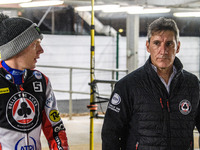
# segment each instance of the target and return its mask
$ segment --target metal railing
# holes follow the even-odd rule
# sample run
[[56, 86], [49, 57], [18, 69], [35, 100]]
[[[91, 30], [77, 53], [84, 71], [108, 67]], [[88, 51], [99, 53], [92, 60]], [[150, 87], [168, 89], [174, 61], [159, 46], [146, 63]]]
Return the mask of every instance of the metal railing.
[[[61, 66], [57, 66], [41, 65], [37, 65], [37, 67], [48, 68], [61, 69], [65, 69], [69, 70], [69, 90], [62, 90], [54, 89], [55, 92], [58, 92], [69, 93], [69, 118], [71, 121], [72, 117], [73, 110], [72, 103], [72, 95], [75, 94], [79, 94], [90, 95], [90, 93], [89, 92], [79, 91], [74, 91], [73, 88], [73, 82], [72, 84], [73, 78], [73, 70], [83, 70], [90, 71], [90, 68], [78, 67], [73, 67]], [[128, 70], [126, 69], [106, 69], [96, 68], [95, 71], [111, 72], [112, 76], [112, 80], [114, 80], [116, 72], [124, 72], [126, 75], [128, 72]], [[103, 94], [100, 95], [107, 96], [109, 95]]]

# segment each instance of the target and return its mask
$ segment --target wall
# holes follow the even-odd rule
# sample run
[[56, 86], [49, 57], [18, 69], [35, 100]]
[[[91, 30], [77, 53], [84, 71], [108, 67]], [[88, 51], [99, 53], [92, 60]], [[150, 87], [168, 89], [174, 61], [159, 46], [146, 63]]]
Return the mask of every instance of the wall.
[[[90, 68], [90, 36], [74, 36], [52, 35], [44, 35], [44, 40], [43, 38], [42, 44], [44, 51], [44, 55], [43, 53], [38, 61], [37, 65], [66, 66], [79, 67]], [[116, 57], [116, 37], [100, 36], [95, 36], [95, 68], [115, 69]], [[47, 75], [50, 79], [52, 83], [53, 88], [59, 90], [69, 90], [69, 69], [50, 69], [38, 67], [36, 69], [40, 70]], [[90, 81], [90, 70], [73, 70], [73, 90], [76, 91], [86, 92], [90, 93], [90, 87], [88, 84]], [[126, 69], [126, 37], [120, 37], [119, 42], [120, 40], [119, 47], [119, 69]], [[95, 71], [95, 79], [108, 80], [112, 79], [112, 75], [111, 72]], [[98, 84], [98, 90], [100, 93], [110, 94], [111, 90], [110, 85], [106, 84]], [[65, 94], [59, 92], [55, 92], [57, 99], [69, 99], [69, 95], [67, 93]], [[89, 95], [73, 94], [73, 99], [82, 99], [89, 98]], [[123, 77], [126, 73], [120, 73], [119, 78]]]
[[[83, 67], [90, 68], [90, 36], [75, 36], [53, 35], [45, 35], [42, 43], [45, 53], [41, 55], [41, 59], [38, 61], [38, 65], [45, 65], [64, 66]], [[116, 38], [107, 36], [95, 36], [95, 68], [104, 68], [115, 69], [116, 57]], [[181, 59], [185, 69], [192, 72], [198, 76], [199, 76], [199, 58], [200, 42], [198, 37], [180, 37], [181, 45], [180, 53], [176, 55]], [[69, 90], [69, 71], [66, 69], [50, 69], [38, 67], [37, 69], [41, 70], [44, 73], [51, 79], [52, 85], [54, 89], [65, 90]], [[73, 90], [78, 91], [86, 92], [90, 93], [90, 88], [88, 84], [90, 81], [90, 72], [83, 70], [73, 70]], [[126, 69], [126, 37], [119, 37], [119, 69]], [[145, 62], [149, 55], [146, 51], [145, 45], [146, 41], [146, 37], [140, 37], [139, 39], [138, 62], [139, 66], [142, 66]], [[95, 71], [95, 79], [104, 79], [110, 80], [112, 76], [110, 72]], [[104, 93], [109, 95], [111, 91], [110, 85], [104, 84], [98, 84], [98, 90], [100, 94]], [[69, 96], [70, 95], [58, 92], [54, 92], [58, 100], [69, 99]], [[73, 94], [73, 99], [88, 99], [90, 95]], [[122, 78], [126, 73], [120, 73], [119, 78]]]

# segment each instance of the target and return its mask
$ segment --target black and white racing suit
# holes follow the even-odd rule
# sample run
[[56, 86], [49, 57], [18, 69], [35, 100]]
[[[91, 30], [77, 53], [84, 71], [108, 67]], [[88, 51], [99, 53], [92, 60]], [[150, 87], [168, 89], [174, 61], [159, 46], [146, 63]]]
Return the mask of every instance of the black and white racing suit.
[[26, 70], [23, 76], [22, 83], [23, 84], [19, 85], [15, 84], [12, 75], [5, 70], [0, 63], [0, 150], [41, 150], [41, 144], [40, 140], [41, 130], [42, 129], [45, 135], [51, 150], [69, 150], [67, 139], [64, 126], [58, 111], [54, 94], [52, 90], [51, 84], [48, 78], [40, 72], [35, 70]]

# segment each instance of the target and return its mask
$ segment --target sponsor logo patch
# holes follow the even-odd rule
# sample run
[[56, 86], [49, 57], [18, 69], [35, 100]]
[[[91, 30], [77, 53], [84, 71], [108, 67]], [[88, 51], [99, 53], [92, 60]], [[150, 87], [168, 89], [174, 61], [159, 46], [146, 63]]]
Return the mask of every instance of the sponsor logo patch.
[[45, 106], [49, 108], [51, 108], [51, 104], [53, 103], [53, 96], [54, 96], [52, 92], [50, 96], [46, 101]]
[[8, 87], [6, 88], [0, 88], [0, 94], [3, 94], [10, 93], [10, 91]]
[[23, 75], [25, 73], [23, 71], [13, 70], [11, 74], [14, 75]]
[[65, 130], [65, 128], [63, 124], [64, 123], [61, 123], [57, 125], [54, 127], [54, 132], [57, 133], [62, 130]]
[[55, 138], [55, 142], [56, 140], [58, 150], [63, 150], [63, 148], [61, 146], [61, 141], [59, 137], [57, 135]]
[[51, 110], [49, 116], [50, 120], [54, 122], [56, 122], [60, 121], [61, 118], [60, 117], [58, 110]]
[[7, 80], [11, 80], [12, 78], [13, 77], [9, 74], [6, 74], [5, 77]]
[[187, 115], [191, 112], [192, 108], [190, 101], [189, 101], [185, 99], [183, 100], [179, 103], [179, 108], [180, 112], [184, 115]]
[[121, 100], [121, 97], [116, 93], [115, 93], [112, 98], [111, 101], [111, 102], [113, 105], [117, 105], [120, 104]]
[[41, 33], [41, 32], [38, 26], [35, 26], [35, 28], [40, 35]]
[[118, 113], [120, 112], [120, 108], [118, 106], [121, 102], [121, 97], [116, 93], [115, 93], [112, 98], [109, 104], [108, 105], [108, 109], [110, 109]]
[[9, 124], [15, 129], [21, 131], [29, 131], [34, 128], [37, 124], [39, 117], [39, 104], [37, 99], [32, 95], [29, 93], [25, 92], [24, 91], [23, 96], [21, 92], [19, 92], [15, 94], [8, 100], [6, 108], [6, 117], [8, 121]]
[[25, 137], [21, 138], [20, 141], [19, 139], [15, 145], [15, 150], [37, 150], [36, 141], [33, 137], [29, 137], [29, 144], [27, 145], [24, 144], [27, 143]]
[[42, 79], [42, 74], [40, 72], [36, 71], [33, 72], [33, 73], [36, 79]]

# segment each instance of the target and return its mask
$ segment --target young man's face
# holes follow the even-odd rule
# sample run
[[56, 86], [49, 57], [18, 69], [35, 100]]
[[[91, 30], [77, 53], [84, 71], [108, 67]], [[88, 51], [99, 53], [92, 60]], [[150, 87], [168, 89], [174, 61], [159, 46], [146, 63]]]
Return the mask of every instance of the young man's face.
[[157, 68], [161, 69], [165, 69], [169, 68], [173, 66], [173, 64], [175, 57], [176, 53], [180, 52], [179, 51], [180, 46], [180, 42], [177, 43], [175, 37], [175, 35], [173, 31], [165, 30], [167, 31], [156, 32], [151, 36], [150, 41], [151, 42], [147, 41], [146, 44], [147, 50], [150, 54], [151, 56], [151, 60], [152, 64], [156, 66]]
[[34, 69], [36, 67], [37, 59], [39, 59], [41, 53], [42, 54], [44, 51], [41, 46], [41, 44], [40, 46], [41, 41], [40, 39], [36, 39], [38, 40], [33, 41], [27, 48], [17, 55], [18, 60], [20, 65], [21, 70], [28, 69]]

